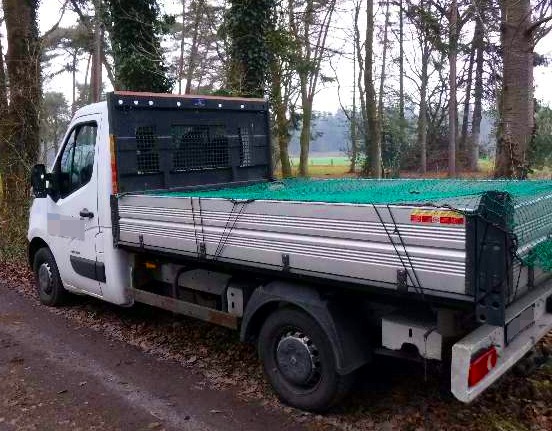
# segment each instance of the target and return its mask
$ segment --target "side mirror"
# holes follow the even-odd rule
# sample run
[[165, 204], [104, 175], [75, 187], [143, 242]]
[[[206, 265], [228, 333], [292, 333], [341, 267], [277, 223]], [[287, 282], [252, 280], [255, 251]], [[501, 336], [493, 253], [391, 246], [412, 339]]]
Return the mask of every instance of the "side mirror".
[[37, 164], [32, 168], [31, 175], [31, 182], [33, 194], [36, 198], [45, 198], [47, 195], [47, 190], [46, 186], [47, 176], [46, 169], [44, 164]]

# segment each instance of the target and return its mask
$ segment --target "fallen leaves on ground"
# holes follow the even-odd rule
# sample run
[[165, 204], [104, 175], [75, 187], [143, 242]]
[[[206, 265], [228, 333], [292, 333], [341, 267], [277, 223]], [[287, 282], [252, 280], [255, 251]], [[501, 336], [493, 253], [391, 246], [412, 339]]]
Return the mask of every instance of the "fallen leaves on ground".
[[[290, 408], [278, 402], [263, 377], [254, 347], [240, 342], [236, 332], [153, 308], [140, 305], [130, 308], [122, 308], [87, 297], [75, 297], [70, 305], [49, 311], [64, 316], [77, 324], [92, 328], [115, 340], [120, 340], [135, 346], [157, 358], [174, 360], [190, 370], [203, 376], [210, 388], [233, 390], [239, 397], [258, 403], [268, 409], [279, 409], [314, 430], [337, 428], [345, 430], [444, 430], [450, 431], [485, 430], [505, 431], [516, 430], [552, 430], [552, 367], [544, 368], [527, 377], [520, 377], [510, 372], [471, 405], [464, 405], [442, 392], [439, 373], [430, 368], [425, 379], [423, 366], [393, 360], [377, 361], [359, 372], [358, 387], [351, 397], [326, 415], [315, 415]], [[24, 263], [18, 264], [0, 263], [0, 279], [19, 292], [37, 302], [32, 275]], [[547, 346], [552, 346], [552, 334], [545, 339]]]

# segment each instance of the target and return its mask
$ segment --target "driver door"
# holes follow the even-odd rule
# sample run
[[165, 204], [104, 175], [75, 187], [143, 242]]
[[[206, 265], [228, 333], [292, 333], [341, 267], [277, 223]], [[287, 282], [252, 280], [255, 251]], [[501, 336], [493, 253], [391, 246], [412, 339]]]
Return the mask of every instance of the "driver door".
[[100, 230], [99, 226], [97, 193], [98, 149], [96, 143], [98, 135], [98, 123], [93, 116], [88, 116], [80, 123], [75, 125], [70, 132], [54, 166], [54, 198], [48, 198], [48, 233], [61, 277], [64, 285], [96, 295], [101, 295], [101, 283], [105, 281], [105, 271], [103, 265], [98, 262], [95, 246], [95, 239]]

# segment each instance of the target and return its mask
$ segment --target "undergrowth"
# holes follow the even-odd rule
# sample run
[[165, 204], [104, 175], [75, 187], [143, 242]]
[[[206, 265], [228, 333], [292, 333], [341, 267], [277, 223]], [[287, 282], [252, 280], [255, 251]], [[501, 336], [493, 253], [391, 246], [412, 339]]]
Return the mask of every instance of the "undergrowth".
[[29, 202], [0, 202], [0, 261], [4, 262], [19, 263], [25, 263], [27, 246], [27, 241], [26, 237], [28, 224], [28, 220]]

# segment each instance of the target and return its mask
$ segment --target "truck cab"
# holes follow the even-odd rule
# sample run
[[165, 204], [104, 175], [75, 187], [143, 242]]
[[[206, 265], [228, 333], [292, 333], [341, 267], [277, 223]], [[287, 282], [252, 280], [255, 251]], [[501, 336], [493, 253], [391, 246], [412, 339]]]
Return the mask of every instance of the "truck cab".
[[[55, 267], [46, 261], [38, 271], [43, 275], [40, 281], [50, 283], [44, 275], [57, 270], [66, 291], [87, 294], [119, 305], [131, 305], [132, 301], [121, 286], [128, 286], [128, 271], [124, 270], [127, 258], [126, 253], [114, 248], [111, 233], [110, 201], [111, 189], [111, 155], [109, 145], [109, 130], [107, 102], [101, 102], [79, 109], [70, 123], [50, 172], [43, 198], [35, 199], [30, 209], [29, 240], [29, 255], [32, 259], [38, 250], [47, 246], [55, 259]], [[106, 283], [109, 278], [109, 289]]]

